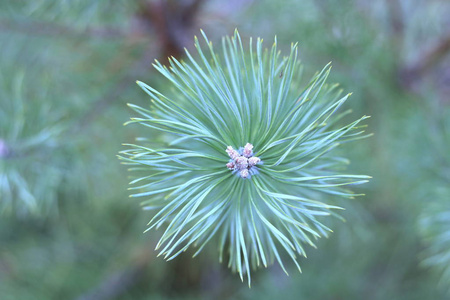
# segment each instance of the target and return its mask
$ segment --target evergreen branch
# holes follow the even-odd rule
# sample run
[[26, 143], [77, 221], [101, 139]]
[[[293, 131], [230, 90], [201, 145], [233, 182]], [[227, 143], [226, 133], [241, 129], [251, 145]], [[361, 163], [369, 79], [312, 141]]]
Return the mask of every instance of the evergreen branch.
[[[287, 274], [282, 258], [282, 251], [289, 256], [300, 271], [298, 256], [305, 256], [304, 244], [315, 247], [314, 241], [332, 231], [318, 219], [335, 213], [329, 210], [341, 208], [327, 202], [333, 197], [357, 197], [344, 186], [366, 183], [369, 176], [343, 174], [338, 171], [346, 161], [333, 155], [333, 151], [341, 142], [358, 139], [364, 133], [360, 124], [366, 116], [341, 127], [336, 126], [337, 121], [348, 113], [335, 114], [350, 95], [340, 98], [333, 85], [325, 84], [330, 71], [329, 64], [313, 77], [306, 87], [300, 88], [293, 79], [299, 67], [297, 59], [297, 45], [292, 45], [290, 55], [284, 58], [280, 57], [276, 41], [270, 50], [264, 52], [260, 38], [246, 53], [237, 30], [233, 36], [222, 39], [222, 56], [217, 55], [206, 35], [202, 33], [208, 51], [204, 51], [199, 39], [195, 38], [197, 57], [186, 51], [187, 62], [171, 58], [167, 67], [156, 61], [155, 67], [175, 88], [173, 93], [163, 93], [139, 81], [139, 85], [152, 99], [151, 109], [129, 106], [142, 117], [131, 119], [130, 123], [138, 123], [169, 134], [173, 137], [168, 146], [160, 142], [156, 147], [127, 144], [131, 148], [120, 152], [119, 159], [145, 175], [132, 180], [134, 197], [145, 197], [143, 207], [156, 211], [149, 223], [146, 231], [165, 226], [156, 249], [165, 259], [172, 260], [192, 246], [200, 246], [194, 256], [217, 234], [219, 242], [219, 261], [228, 258], [228, 266], [251, 284], [250, 269], [269, 265], [276, 260]], [[278, 77], [282, 69], [284, 76]]]

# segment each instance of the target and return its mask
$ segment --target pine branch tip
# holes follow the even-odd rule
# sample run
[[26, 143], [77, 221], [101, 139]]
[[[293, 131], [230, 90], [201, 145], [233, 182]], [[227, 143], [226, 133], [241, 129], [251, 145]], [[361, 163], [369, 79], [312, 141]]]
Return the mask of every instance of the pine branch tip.
[[[317, 227], [307, 223], [298, 226], [306, 238], [298, 240], [299, 236], [288, 236], [286, 230], [278, 228], [282, 239], [276, 246], [283, 245], [302, 274], [297, 258], [307, 257], [301, 245], [309, 245], [317, 250], [315, 243], [320, 237], [328, 237], [333, 231], [318, 221], [321, 216], [332, 215], [344, 221], [334, 209], [345, 210], [344, 208], [323, 203], [321, 198], [311, 200], [295, 195], [296, 190], [288, 191], [266, 182], [264, 177], [274, 172], [274, 178], [304, 185], [304, 189], [328, 188], [331, 194], [353, 199], [353, 194], [340, 186], [367, 182], [373, 176], [342, 174], [340, 167], [349, 162], [343, 158], [331, 156], [331, 163], [317, 163], [333, 149], [342, 143], [361, 138], [358, 134], [363, 132], [358, 122], [369, 117], [364, 116], [333, 131], [327, 132], [336, 123], [332, 116], [353, 93], [337, 93], [339, 85], [325, 82], [332, 68], [332, 61], [314, 75], [298, 98], [290, 97], [290, 78], [298, 66], [297, 51], [298, 42], [291, 44], [291, 53], [286, 57], [276, 48], [278, 39], [276, 35], [272, 46], [262, 48], [263, 39], [258, 36], [256, 46], [252, 44], [253, 40], [250, 36], [250, 53], [253, 57], [249, 69], [245, 56], [241, 57], [242, 42], [237, 27], [233, 35], [222, 38], [224, 51], [230, 51], [226, 59], [231, 61], [231, 69], [248, 71], [257, 78], [269, 69], [273, 79], [281, 72], [281, 82], [292, 101], [293, 113], [284, 108], [272, 116], [287, 116], [287, 122], [295, 123], [299, 116], [307, 115], [305, 123], [299, 123], [297, 130], [306, 127], [304, 137], [285, 126], [284, 120], [266, 119], [262, 111], [258, 120], [250, 110], [261, 103], [244, 103], [250, 99], [217, 99], [208, 95], [209, 91], [202, 89], [210, 82], [219, 81], [213, 75], [222, 71], [221, 62], [226, 61], [214, 53], [212, 43], [200, 27], [201, 36], [194, 36], [194, 45], [197, 49], [198, 61], [192, 58], [187, 48], [183, 48], [188, 55], [185, 61], [169, 56], [170, 67], [163, 66], [155, 59], [154, 67], [174, 83], [175, 87], [186, 95], [179, 102], [140, 81], [135, 81], [150, 97], [149, 110], [126, 103], [142, 117], [131, 119], [123, 124], [137, 123], [176, 137], [172, 139], [137, 139], [136, 146], [132, 146], [116, 157], [133, 166], [130, 170], [150, 173], [132, 181], [127, 189], [136, 191], [130, 198], [146, 198], [140, 206], [156, 212], [143, 233], [165, 227], [162, 237], [156, 245], [155, 251], [162, 249], [158, 255], [169, 261], [186, 251], [190, 247], [197, 247], [196, 238], [200, 240], [200, 249], [191, 256], [195, 258], [209, 239], [203, 225], [213, 227], [213, 221], [220, 220], [216, 215], [228, 209], [226, 205], [208, 206], [219, 202], [206, 201], [208, 197], [225, 192], [238, 193], [240, 186], [252, 201], [258, 198], [290, 202], [299, 201], [311, 206], [298, 214], [309, 214]], [[250, 266], [265, 267], [278, 262], [285, 273], [289, 276], [273, 242], [262, 238], [255, 247], [256, 255], [246, 246], [247, 242], [254, 242], [259, 230], [269, 230], [267, 222], [253, 219], [254, 232], [250, 222], [241, 224], [243, 245], [238, 239], [225, 235], [230, 228], [226, 228], [223, 240], [219, 245], [219, 262], [224, 263], [223, 255], [231, 254], [227, 266], [244, 281], [246, 276], [251, 289]], [[303, 150], [302, 147], [324, 152], [311, 160], [311, 175], [295, 166]], [[267, 124], [267, 132], [262, 132], [263, 136], [253, 136], [248, 126], [258, 122]], [[284, 217], [279, 214], [271, 218], [280, 217], [281, 221], [301, 222], [297, 215], [291, 215], [287, 209]], [[211, 147], [211, 152], [203, 151], [190, 144], [190, 140], [209, 140], [201, 147]], [[264, 167], [251, 169], [258, 150], [263, 155]], [[275, 71], [265, 67], [258, 70], [259, 64], [271, 63], [278, 58]], [[235, 154], [225, 154], [224, 140], [235, 147]], [[197, 170], [211, 172], [210, 176], [195, 177]], [[237, 141], [255, 145], [254, 151], [236, 143]], [[280, 93], [271, 105], [282, 103], [284, 94]], [[217, 103], [227, 107], [230, 111], [215, 111]], [[244, 190], [251, 184], [257, 187], [258, 193]], [[305, 110], [311, 109], [311, 115], [302, 111], [300, 115], [294, 110], [300, 107]], [[210, 120], [212, 125], [229, 126], [230, 130], [210, 127]], [[269, 116], [271, 107], [262, 98], [261, 105], [268, 108]], [[197, 224], [181, 219], [187, 216], [192, 220], [199, 219]], [[239, 90], [239, 77], [231, 88]], [[239, 181], [239, 186], [229, 181], [229, 177]], [[199, 203], [187, 215], [193, 202]], [[225, 247], [229, 244], [237, 246], [238, 250]], [[336, 120], [348, 114], [339, 112]], [[338, 174], [327, 173], [329, 167]], [[245, 137], [250, 135], [250, 141], [241, 141]], [[219, 150], [223, 155], [211, 155]], [[193, 89], [186, 87], [191, 80]], [[263, 215], [255, 205], [258, 215]], [[321, 103], [322, 95], [327, 102]], [[210, 157], [216, 162], [209, 164]], [[238, 132], [248, 130], [251, 134]], [[179, 203], [173, 200], [184, 199]]]

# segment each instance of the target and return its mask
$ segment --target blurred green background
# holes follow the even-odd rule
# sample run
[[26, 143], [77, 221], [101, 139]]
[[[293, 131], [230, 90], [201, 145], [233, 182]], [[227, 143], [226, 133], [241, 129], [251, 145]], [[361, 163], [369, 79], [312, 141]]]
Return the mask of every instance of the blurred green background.
[[[450, 1], [442, 0], [258, 0], [102, 1], [72, 0], [10, 1], [0, 0], [0, 299], [330, 299], [450, 299], [450, 69]], [[194, 260], [187, 254], [167, 263], [153, 251], [160, 232], [142, 233], [152, 213], [140, 209], [139, 201], [128, 198], [128, 173], [115, 156], [125, 143], [147, 134], [140, 126], [122, 126], [132, 114], [125, 103], [147, 106], [149, 99], [134, 82], [140, 80], [160, 89], [169, 88], [151, 66], [155, 58], [163, 61], [169, 56], [183, 57], [183, 48], [193, 49], [193, 38], [201, 27], [214, 42], [238, 28], [242, 38], [261, 36], [269, 48], [276, 34], [281, 49], [288, 51], [291, 42], [300, 42], [300, 54], [308, 76], [332, 61], [333, 67], [329, 82], [339, 82], [346, 92], [354, 92], [346, 107], [353, 109], [355, 118], [365, 114], [373, 116], [367, 123], [374, 137], [345, 146], [345, 155], [350, 158], [349, 173], [372, 175], [374, 180], [356, 189], [367, 196], [340, 202], [346, 222], [330, 219], [335, 233], [318, 242], [318, 249], [306, 249], [309, 257], [301, 260], [303, 275], [291, 268], [288, 278], [277, 265], [254, 272], [251, 289], [219, 262], [214, 244]]]

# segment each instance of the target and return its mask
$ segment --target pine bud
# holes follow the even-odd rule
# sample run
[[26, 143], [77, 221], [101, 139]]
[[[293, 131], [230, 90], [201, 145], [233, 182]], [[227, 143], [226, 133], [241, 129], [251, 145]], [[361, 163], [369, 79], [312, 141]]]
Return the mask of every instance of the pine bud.
[[260, 158], [258, 157], [250, 157], [248, 161], [249, 168], [250, 167], [254, 166], [261, 162]]
[[235, 150], [234, 150], [232, 146], [228, 146], [226, 150], [226, 151], [231, 159], [234, 160], [240, 156], [238, 152]]
[[248, 169], [244, 169], [240, 171], [240, 176], [243, 178], [247, 178], [249, 176], [249, 172]]
[[253, 145], [249, 143], [247, 143], [244, 148], [243, 151], [243, 156], [247, 157], [248, 158], [252, 156], [253, 154], [253, 150], [252, 152], [253, 146]]

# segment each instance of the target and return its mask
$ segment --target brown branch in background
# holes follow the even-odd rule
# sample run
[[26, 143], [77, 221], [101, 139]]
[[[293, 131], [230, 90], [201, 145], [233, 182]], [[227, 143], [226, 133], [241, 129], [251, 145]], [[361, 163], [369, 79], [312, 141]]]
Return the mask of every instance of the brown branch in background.
[[0, 20], [0, 31], [11, 31], [31, 35], [44, 35], [74, 38], [102, 38], [106, 39], [113, 38], [122, 38], [126, 36], [125, 32], [116, 28], [111, 28], [89, 27], [83, 30], [78, 30], [66, 25], [36, 21]]
[[395, 36], [403, 36], [404, 30], [404, 19], [402, 13], [402, 9], [400, 0], [386, 0], [386, 2], [389, 14], [389, 20], [391, 27], [392, 30]]
[[405, 26], [405, 22], [404, 17], [402, 11], [401, 0], [386, 0], [386, 4], [388, 13], [388, 22], [389, 20], [391, 30], [390, 34], [390, 38], [393, 48], [394, 46], [393, 53], [396, 57], [396, 61], [401, 62], [402, 48], [404, 42]]
[[171, 1], [159, 0], [157, 1], [145, 1], [141, 2], [141, 7], [139, 17], [150, 27], [154, 28], [154, 31], [158, 38], [161, 49], [161, 60], [166, 60], [167, 58], [172, 56], [177, 57], [183, 55], [183, 49], [190, 39], [190, 32], [193, 26], [195, 18], [200, 10], [203, 0], [181, 1]]
[[438, 41], [426, 49], [420, 54], [418, 55], [418, 59], [409, 65], [405, 66], [400, 72], [400, 76], [401, 84], [409, 89], [413, 88], [414, 84], [422, 78], [446, 56], [450, 53], [450, 31], [448, 34]]
[[192, 0], [189, 4], [185, 6], [181, 12], [182, 13], [181, 15], [183, 23], [189, 26], [192, 26], [194, 22], [194, 18], [198, 13], [204, 1], [205, 0]]

